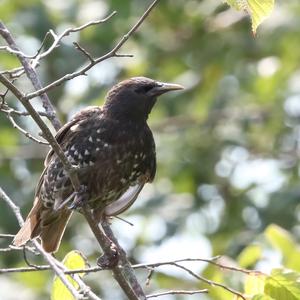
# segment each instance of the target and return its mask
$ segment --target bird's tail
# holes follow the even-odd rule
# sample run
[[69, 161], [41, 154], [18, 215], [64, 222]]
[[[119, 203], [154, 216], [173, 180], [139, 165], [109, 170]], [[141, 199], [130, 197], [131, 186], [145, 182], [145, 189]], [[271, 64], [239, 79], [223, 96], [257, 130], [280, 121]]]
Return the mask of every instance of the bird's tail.
[[72, 211], [64, 209], [59, 211], [55, 211], [51, 208], [45, 208], [42, 203], [40, 199], [36, 198], [33, 207], [27, 217], [24, 224], [16, 235], [14, 239], [13, 244], [17, 246], [21, 246], [31, 239], [40, 236], [44, 250], [49, 253], [56, 252], [59, 247], [61, 240], [67, 224], [71, 216]]

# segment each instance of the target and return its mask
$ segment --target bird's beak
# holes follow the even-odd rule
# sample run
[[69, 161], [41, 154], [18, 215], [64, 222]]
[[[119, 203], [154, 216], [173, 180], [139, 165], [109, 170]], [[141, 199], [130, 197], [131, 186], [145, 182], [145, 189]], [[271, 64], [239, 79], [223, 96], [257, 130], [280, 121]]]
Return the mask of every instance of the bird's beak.
[[182, 85], [170, 83], [158, 82], [157, 81], [157, 85], [149, 91], [149, 94], [151, 94], [151, 96], [158, 96], [170, 91], [179, 90], [185, 89], [184, 88]]

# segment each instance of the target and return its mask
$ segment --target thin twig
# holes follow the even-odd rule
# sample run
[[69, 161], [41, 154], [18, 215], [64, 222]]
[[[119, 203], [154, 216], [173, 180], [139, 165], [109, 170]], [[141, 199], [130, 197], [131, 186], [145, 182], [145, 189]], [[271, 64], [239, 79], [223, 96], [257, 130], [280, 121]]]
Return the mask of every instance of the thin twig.
[[207, 289], [204, 289], [200, 290], [196, 290], [192, 291], [188, 290], [172, 290], [164, 292], [157, 293], [148, 295], [147, 296], [146, 298], [148, 299], [158, 297], [169, 295], [190, 295], [199, 294], [208, 293], [208, 291]]
[[79, 50], [82, 54], [83, 53], [84, 56], [88, 58], [88, 60], [92, 63], [94, 63], [94, 60], [92, 56], [86, 49], [79, 45], [79, 43], [75, 42], [73, 42], [73, 43], [75, 47], [75, 49]]
[[22, 75], [25, 73], [23, 65], [22, 67], [19, 67], [8, 70], [1, 71], [0, 74], [4, 75], [8, 75], [11, 79], [20, 77]]
[[[43, 250], [41, 246], [36, 240], [33, 241], [36, 247], [48, 262], [51, 267], [69, 290], [70, 290], [71, 294], [76, 298], [74, 299], [81, 299], [81, 296], [74, 287], [68, 280], [65, 275], [56, 265], [53, 261], [54, 259], [47, 253]], [[9, 206], [13, 211], [21, 227], [24, 223], [24, 221], [21, 215], [19, 207], [14, 204], [14, 203], [8, 196], [0, 186], [0, 198], [2, 198]]]
[[15, 236], [12, 234], [0, 234], [0, 238], [12, 238]]
[[48, 265], [39, 265], [38, 268], [32, 267], [28, 267], [10, 268], [6, 268], [0, 269], [0, 274], [12, 273], [16, 273], [31, 272], [40, 271], [51, 270], [51, 267]]
[[[42, 88], [42, 85], [33, 66], [30, 64], [30, 60], [22, 55], [20, 54], [16, 54], [19, 59], [23, 67], [35, 90], [38, 90]], [[54, 128], [58, 131], [61, 126], [61, 124], [59, 120], [55, 114], [55, 111], [53, 107], [51, 102], [46, 93], [43, 93], [39, 95], [42, 101], [43, 106], [46, 112], [53, 116], [52, 117], [48, 119], [50, 120]], [[0, 33], [7, 43], [13, 50], [18, 51], [19, 51], [19, 49], [13, 38], [11, 34], [4, 24], [0, 21]]]
[[138, 264], [131, 266], [135, 269], [142, 268], [154, 268], [166, 265], [174, 265], [178, 263], [185, 262], [204, 262], [215, 265], [216, 266], [222, 269], [224, 269], [239, 272], [246, 274], [254, 274], [252, 273], [263, 274], [259, 271], [253, 270], [249, 270], [236, 267], [225, 265], [218, 262], [216, 261], [221, 258], [219, 257], [221, 256], [218, 256], [207, 259], [201, 258], [187, 258], [175, 260], [152, 263]]
[[[26, 111], [19, 111], [14, 109], [7, 106], [0, 106], [0, 111], [7, 114], [8, 113], [12, 115], [21, 116], [30, 116], [30, 114]], [[43, 111], [37, 111], [37, 113], [41, 116], [46, 117], [50, 117], [52, 116]]]
[[18, 125], [15, 121], [11, 115], [11, 112], [8, 112], [7, 115], [7, 117], [11, 123], [13, 127], [14, 128], [21, 132], [24, 135], [31, 140], [39, 144], [48, 145], [49, 145], [49, 143], [38, 139], [33, 136], [27, 131]]
[[233, 294], [245, 300], [247, 299], [243, 296], [243, 294], [227, 286], [222, 284], [208, 279], [195, 273], [189, 269], [179, 264], [175, 263], [173, 265], [184, 270], [188, 273], [195, 278], [208, 284], [212, 286], [217, 286], [224, 289]]
[[0, 186], [0, 198], [3, 199], [12, 210], [17, 219], [20, 226], [22, 226], [24, 223], [24, 221], [21, 215], [20, 208], [14, 204], [14, 203], [8, 196], [2, 188]]
[[[52, 256], [44, 250], [37, 240], [33, 240], [33, 242], [38, 251], [42, 254], [45, 259], [49, 264], [49, 266], [55, 273], [60, 279], [74, 297], [76, 299], [85, 299], [86, 294], [93, 300], [102, 300], [94, 294], [87, 285], [83, 282], [79, 276], [74, 276], [73, 278], [82, 291], [78, 292], [68, 279], [64, 273], [68, 270], [59, 262]], [[0, 196], [8, 205], [13, 211], [21, 227], [25, 223], [21, 215], [19, 207], [14, 204], [14, 203], [8, 196], [0, 186]], [[39, 266], [33, 268], [39, 267]]]
[[150, 281], [154, 273], [154, 268], [146, 268], [148, 269], [148, 273], [145, 284], [146, 286], [150, 285]]
[[137, 30], [155, 6], [158, 4], [159, 0], [155, 0], [136, 23], [121, 39], [115, 46], [111, 51], [100, 57], [95, 59], [91, 62], [77, 71], [66, 75], [42, 88], [34, 92], [26, 94], [26, 99], [28, 100], [38, 96], [62, 84], [66, 81], [70, 80], [76, 77], [83, 75], [90, 69], [95, 65], [99, 63], [112, 57], [120, 56], [117, 52], [125, 43]]
[[53, 150], [60, 159], [73, 185], [75, 190], [78, 190], [79, 186], [80, 186], [76, 172], [76, 168], [72, 166], [72, 165], [68, 160], [60, 146], [45, 123], [40, 116], [33, 107], [30, 102], [26, 100], [24, 94], [12, 83], [3, 75], [0, 74], [0, 82], [10, 90], [20, 101], [42, 131], [44, 137], [49, 143]]
[[[234, 267], [221, 264], [217, 263], [214, 262], [215, 258], [214, 257], [210, 259], [200, 259], [202, 258], [192, 259], [188, 258], [184, 259], [154, 263], [147, 263], [131, 265], [133, 269], [138, 269], [143, 268], [148, 270], [151, 271], [158, 267], [162, 266], [171, 265], [176, 266], [177, 261], [178, 262], [186, 262], [190, 261], [197, 262], [202, 262], [204, 261], [208, 263], [213, 264], [222, 269], [226, 270], [230, 270], [236, 272], [240, 272], [249, 275], [263, 275], [267, 276], [267, 275], [260, 271], [254, 270], [250, 270]], [[86, 268], [70, 270], [66, 271], [65, 274], [69, 274], [84, 273], [86, 274], [98, 272], [104, 270], [100, 267], [89, 267], [91, 268]], [[22, 272], [39, 271], [37, 270], [33, 270], [30, 268], [22, 268], [21, 266], [20, 271]], [[8, 273], [10, 272], [9, 269], [0, 269], [0, 274], [3, 270]], [[13, 250], [22, 250], [22, 248], [20, 247], [14, 247]], [[43, 265], [42, 267], [43, 270], [47, 270]], [[14, 235], [10, 236], [14, 237]], [[11, 269], [14, 270], [14, 268]]]
[[46, 51], [42, 53], [38, 56], [36, 54], [38, 60], [45, 57], [51, 53], [59, 44], [62, 39], [67, 36], [71, 33], [82, 31], [88, 27], [96, 25], [105, 23], [106, 22], [113, 17], [116, 13], [116, 11], [113, 11], [113, 12], [103, 19], [99, 20], [91, 21], [82, 25], [78, 27], [73, 28], [69, 28], [65, 30], [59, 35], [58, 35], [52, 30], [51, 30], [47, 33], [50, 33], [55, 41], [52, 44]]

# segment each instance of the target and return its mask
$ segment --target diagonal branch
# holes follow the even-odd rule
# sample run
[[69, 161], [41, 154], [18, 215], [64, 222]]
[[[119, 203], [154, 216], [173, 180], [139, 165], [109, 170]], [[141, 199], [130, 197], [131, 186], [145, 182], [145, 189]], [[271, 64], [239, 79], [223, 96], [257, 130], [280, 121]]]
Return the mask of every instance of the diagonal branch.
[[145, 12], [136, 23], [120, 40], [111, 51], [100, 57], [94, 59], [88, 63], [88, 64], [77, 71], [66, 75], [42, 88], [34, 92], [26, 94], [26, 99], [28, 100], [38, 96], [62, 84], [67, 81], [79, 76], [83, 75], [94, 66], [99, 63], [110, 58], [119, 56], [118, 51], [126, 42], [137, 30], [147, 17], [156, 5], [158, 4], [159, 0], [155, 0], [148, 8]]
[[147, 299], [159, 297], [169, 295], [188, 295], [201, 294], [208, 293], [208, 291], [207, 289], [204, 289], [200, 290], [196, 290], [192, 291], [188, 290], [173, 290], [165, 292], [163, 292], [147, 295]]
[[60, 146], [45, 123], [40, 116], [33, 107], [30, 102], [26, 100], [24, 94], [12, 83], [7, 79], [4, 75], [0, 74], [0, 82], [12, 92], [20, 101], [42, 131], [44, 137], [49, 143], [53, 150], [57, 155], [60, 159], [64, 167], [67, 172], [74, 187], [76, 191], [80, 185], [77, 177], [76, 170], [68, 160]]
[[9, 110], [7, 113], [7, 117], [11, 123], [13, 127], [19, 131], [28, 138], [35, 142], [39, 143], [37, 144], [50, 145], [47, 142], [40, 140], [31, 135], [30, 133], [21, 127], [17, 124], [12, 116], [11, 112]]
[[[33, 86], [36, 90], [42, 89], [42, 85], [39, 79], [35, 70], [30, 63], [30, 60], [19, 53], [15, 53], [23, 66], [28, 78], [29, 78]], [[61, 126], [61, 124], [55, 113], [54, 109], [50, 100], [47, 95], [48, 94], [42, 93], [38, 96], [40, 96], [44, 108], [47, 113], [52, 116], [49, 119], [56, 130], [58, 130]], [[10, 47], [14, 50], [18, 52], [20, 51], [11, 34], [4, 24], [0, 21], [0, 33]]]
[[[108, 242], [107, 236], [115, 245], [119, 256], [118, 265], [112, 268], [112, 271], [116, 280], [126, 295], [130, 300], [142, 300], [147, 299], [134, 274], [132, 267], [130, 276], [135, 278], [135, 284], [133, 285], [131, 280], [128, 280], [128, 275], [126, 271], [128, 265], [131, 266], [126, 257], [126, 253], [124, 251], [117, 242], [117, 241], [112, 239], [112, 236], [108, 236], [102, 231], [97, 222], [94, 218], [90, 210], [86, 209], [84, 212], [84, 215], [99, 244], [103, 250], [106, 255], [110, 255], [111, 251], [111, 244], [112, 243]], [[103, 231], [107, 230], [106, 225], [109, 229], [110, 227], [104, 220], [102, 223]]]
[[[89, 287], [85, 285], [85, 284], [82, 280], [78, 280], [78, 277], [74, 278], [80, 287], [84, 287], [83, 295], [79, 293], [70, 282], [59, 265], [59, 262], [42, 248], [42, 247], [36, 239], [33, 242], [35, 246], [44, 257], [51, 267], [51, 268], [60, 279], [63, 283], [68, 289], [74, 297], [76, 299], [84, 299], [84, 295], [85, 294], [88, 294], [91, 299], [96, 300], [101, 300], [97, 296], [90, 291]], [[21, 215], [19, 207], [15, 205], [13, 201], [9, 197], [0, 186], [0, 199], [3, 199], [12, 210], [14, 213], [21, 227], [25, 223]]]

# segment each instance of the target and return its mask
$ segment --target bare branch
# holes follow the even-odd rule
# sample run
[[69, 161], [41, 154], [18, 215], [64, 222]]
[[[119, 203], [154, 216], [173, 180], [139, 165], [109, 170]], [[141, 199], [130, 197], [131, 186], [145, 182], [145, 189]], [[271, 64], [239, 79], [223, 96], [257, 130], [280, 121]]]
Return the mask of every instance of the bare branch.
[[[54, 259], [47, 253], [43, 250], [40, 244], [36, 241], [34, 241], [35, 246], [36, 246], [41, 253], [51, 266], [55, 272], [70, 291], [75, 298], [76, 299], [80, 299], [81, 297], [77, 291], [73, 286], [67, 279], [60, 269], [53, 262]], [[14, 203], [8, 196], [0, 186], [0, 198], [2, 198], [9, 206], [13, 211], [21, 227], [24, 223], [24, 221], [21, 215], [19, 207], [14, 204]]]
[[99, 63], [112, 57], [121, 56], [117, 52], [125, 43], [137, 30], [158, 2], [160, 0], [155, 0], [149, 7], [136, 23], [121, 39], [115, 46], [113, 49], [106, 54], [100, 57], [95, 59], [91, 62], [77, 71], [66, 75], [42, 88], [34, 92], [26, 94], [26, 99], [28, 100], [38, 96], [62, 84], [67, 81], [79, 76], [83, 75], [90, 69], [95, 65]]
[[119, 264], [122, 266], [121, 271], [123, 275], [128, 281], [135, 292], [139, 298], [140, 299], [144, 299], [145, 295], [143, 290], [138, 281], [134, 273], [134, 271], [130, 263], [127, 258], [126, 253], [119, 244], [117, 239], [115, 237], [107, 220], [102, 221], [102, 226], [105, 233], [114, 244], [116, 245], [119, 252]]
[[19, 126], [15, 121], [11, 115], [11, 112], [7, 112], [7, 117], [12, 124], [14, 128], [21, 132], [24, 135], [31, 140], [38, 143], [38, 144], [49, 145], [49, 143], [42, 141], [38, 139], [33, 136], [27, 131]]
[[22, 51], [18, 50], [14, 50], [14, 49], [8, 46], [0, 46], [0, 51], [5, 51], [12, 54], [19, 56], [22, 56], [28, 58], [33, 58], [33, 56], [28, 56], [24, 55]]
[[[34, 88], [37, 90], [42, 88], [42, 85], [33, 66], [30, 63], [29, 59], [20, 54], [16, 54], [19, 59], [24, 69]], [[43, 106], [46, 112], [51, 114], [52, 118], [49, 119], [56, 130], [58, 130], [61, 126], [61, 124], [59, 120], [55, 114], [54, 115], [55, 112], [51, 102], [47, 95], [48, 94], [43, 93], [39, 95], [42, 101]], [[13, 50], [18, 51], [19, 51], [19, 49], [12, 36], [9, 31], [4, 24], [0, 21], [0, 33], [7, 43]]]
[[68, 174], [73, 185], [75, 190], [77, 190], [80, 184], [79, 183], [76, 172], [76, 168], [71, 165], [60, 146], [54, 137], [49, 129], [40, 116], [35, 110], [28, 100], [26, 100], [24, 94], [12, 83], [3, 75], [0, 74], [0, 82], [10, 90], [20, 101], [42, 131], [44, 137], [49, 143], [54, 151], [60, 159], [65, 169]]
[[0, 274], [11, 273], [16, 273], [31, 272], [38, 271], [51, 270], [50, 266], [48, 265], [39, 265], [38, 268], [32, 267], [26, 267], [14, 268], [0, 269]]
[[46, 34], [51, 34], [54, 40], [52, 44], [46, 51], [39, 55], [35, 55], [36, 59], [36, 60], [40, 60], [40, 59], [45, 57], [51, 53], [59, 44], [62, 39], [72, 33], [81, 31], [88, 27], [95, 25], [101, 24], [106, 22], [113, 17], [116, 13], [116, 11], [113, 11], [112, 13], [103, 19], [99, 20], [91, 21], [78, 27], [73, 28], [69, 28], [59, 35], [58, 35], [52, 30], [51, 30]]
[[[48, 263], [51, 268], [69, 290], [74, 297], [74, 298], [79, 300], [84, 299], [87, 294], [92, 300], [102, 300], [94, 294], [87, 285], [83, 282], [79, 276], [72, 277], [79, 286], [81, 290], [79, 293], [75, 288], [70, 282], [64, 273], [68, 270], [58, 261], [52, 256], [44, 250], [37, 240], [33, 240], [34, 245], [43, 256]], [[21, 215], [19, 207], [14, 204], [14, 203], [8, 196], [0, 186], [0, 196], [8, 205], [13, 211], [21, 227], [25, 223]], [[30, 267], [35, 268], [37, 267], [43, 269], [43, 266]], [[0, 273], [3, 271], [2, 269]]]
[[184, 270], [188, 273], [195, 278], [208, 284], [212, 286], [217, 286], [224, 289], [233, 294], [241, 298], [242, 299], [246, 300], [246, 298], [239, 292], [227, 286], [222, 284], [208, 279], [203, 277], [203, 276], [198, 275], [189, 269], [179, 264], [175, 263], [173, 265]]
[[241, 268], [225, 265], [217, 262], [221, 257], [219, 256], [218, 256], [206, 259], [202, 258], [187, 258], [175, 260], [161, 262], [153, 263], [138, 264], [131, 266], [135, 269], [142, 268], [154, 268], [166, 265], [175, 265], [182, 262], [204, 262], [215, 265], [216, 266], [222, 269], [223, 269], [240, 272], [246, 274], [252, 274], [254, 273], [259, 274], [263, 274], [262, 272], [254, 270], [249, 270]]
[[[136, 284], [135, 286], [130, 285], [130, 282], [128, 282], [125, 272], [125, 267], [126, 262], [129, 264], [126, 257], [126, 253], [124, 251], [116, 241], [112, 239], [112, 236], [108, 236], [100, 229], [102, 228], [98, 226], [98, 222], [94, 218], [90, 210], [85, 209], [83, 213], [98, 242], [106, 255], [110, 256], [112, 251], [111, 246], [111, 242], [115, 243], [116, 249], [118, 253], [119, 257], [118, 265], [112, 268], [113, 273], [116, 280], [127, 296], [129, 300], [134, 300], [147, 299], [142, 289], [138, 284], [139, 288], [136, 288]], [[105, 221], [103, 221], [101, 226], [105, 225]], [[139, 293], [137, 296], [136, 289], [137, 289]], [[135, 277], [134, 273], [131, 275]], [[135, 279], [136, 283], [137, 281], [136, 277]], [[109, 228], [111, 226], [107, 225]]]
[[11, 79], [17, 78], [24, 74], [25, 73], [24, 68], [25, 67], [16, 67], [18, 68], [14, 68], [10, 70], [5, 70], [0, 72], [0, 74], [4, 75], [8, 75]]
[[[7, 114], [8, 113], [12, 115], [21, 116], [30, 116], [30, 114], [26, 111], [19, 111], [5, 105], [6, 106], [2, 105], [2, 107], [0, 104], [0, 111]], [[49, 117], [51, 116], [47, 113], [43, 111], [37, 111], [37, 112], [40, 116]]]
[[9, 234], [0, 234], [0, 238], [13, 238], [14, 236], [15, 235]]
[[84, 56], [88, 58], [88, 60], [92, 63], [94, 63], [94, 60], [90, 53], [76, 42], [73, 42], [73, 43], [75, 47], [75, 49], [79, 50], [82, 54], [83, 53]]
[[201, 290], [196, 290], [192, 291], [188, 290], [171, 290], [166, 292], [162, 292], [148, 295], [147, 296], [146, 298], [148, 299], [152, 298], [159, 297], [167, 295], [190, 295], [199, 294], [208, 293], [208, 291], [207, 289], [203, 289]]
[[0, 198], [3, 199], [12, 210], [17, 219], [20, 226], [22, 226], [24, 223], [24, 221], [21, 215], [20, 208], [14, 204], [14, 203], [8, 196], [2, 188], [0, 186]]

